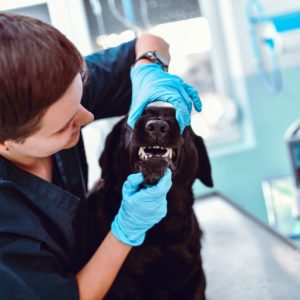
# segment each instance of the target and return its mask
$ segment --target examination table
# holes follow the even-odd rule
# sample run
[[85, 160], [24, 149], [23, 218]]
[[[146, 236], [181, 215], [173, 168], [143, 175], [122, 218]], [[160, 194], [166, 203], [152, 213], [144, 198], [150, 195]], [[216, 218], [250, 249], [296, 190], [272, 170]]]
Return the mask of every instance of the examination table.
[[194, 209], [201, 227], [204, 232], [202, 254], [207, 281], [207, 300], [284, 300], [300, 300], [300, 249], [256, 219], [246, 213], [218, 194], [195, 200]]

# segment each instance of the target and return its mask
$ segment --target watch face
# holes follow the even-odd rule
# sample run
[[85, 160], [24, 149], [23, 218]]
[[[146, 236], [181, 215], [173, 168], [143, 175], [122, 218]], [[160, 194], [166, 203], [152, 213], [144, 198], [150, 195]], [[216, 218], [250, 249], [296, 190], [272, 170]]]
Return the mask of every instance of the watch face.
[[149, 52], [149, 57], [154, 60], [158, 57], [157, 56], [156, 52]]
[[168, 67], [168, 63], [167, 61], [160, 53], [155, 51], [154, 53], [153, 51], [153, 55], [165, 66]]
[[150, 51], [146, 54], [148, 54], [148, 58], [154, 62], [155, 63], [157, 63], [161, 65], [164, 70], [167, 70], [168, 68], [168, 62], [167, 64], [166, 59], [164, 59], [160, 53], [156, 51]]

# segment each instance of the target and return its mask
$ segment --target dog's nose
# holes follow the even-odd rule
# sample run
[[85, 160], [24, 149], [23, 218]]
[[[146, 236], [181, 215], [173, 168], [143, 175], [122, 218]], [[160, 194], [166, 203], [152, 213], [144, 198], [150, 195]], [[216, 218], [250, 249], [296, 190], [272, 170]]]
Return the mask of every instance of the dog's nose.
[[163, 134], [167, 133], [170, 129], [170, 128], [169, 124], [165, 121], [161, 120], [151, 120], [147, 122], [145, 126], [146, 131], [152, 134]]

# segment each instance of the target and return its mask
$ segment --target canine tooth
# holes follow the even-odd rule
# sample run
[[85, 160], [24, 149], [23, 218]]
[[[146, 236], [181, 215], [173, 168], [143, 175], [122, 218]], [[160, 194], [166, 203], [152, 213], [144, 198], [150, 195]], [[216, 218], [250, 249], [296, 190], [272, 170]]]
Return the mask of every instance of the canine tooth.
[[163, 155], [161, 156], [163, 157], [167, 157], [169, 154], [169, 149], [167, 149], [166, 153]]
[[139, 150], [138, 155], [142, 155], [144, 152], [144, 147], [140, 147]]
[[161, 156], [163, 157], [168, 157], [169, 156], [170, 148], [164, 148], [166, 151], [166, 153], [163, 153], [165, 154]]
[[146, 155], [145, 150], [144, 152], [145, 147], [140, 147], [138, 154], [140, 158], [140, 159], [144, 160]]
[[172, 159], [172, 154], [173, 152], [171, 148], [169, 148], [169, 158]]

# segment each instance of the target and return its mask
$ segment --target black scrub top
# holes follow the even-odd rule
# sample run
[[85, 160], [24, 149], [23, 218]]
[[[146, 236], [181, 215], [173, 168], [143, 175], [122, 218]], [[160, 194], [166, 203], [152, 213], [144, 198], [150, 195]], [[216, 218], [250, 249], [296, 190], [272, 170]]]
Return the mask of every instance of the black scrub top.
[[[0, 299], [7, 300], [20, 299], [24, 300], [47, 299], [52, 300], [79, 299], [78, 288], [75, 275], [89, 259], [93, 251], [89, 246], [89, 235], [87, 201], [85, 197], [87, 184], [87, 165], [82, 137], [77, 145], [70, 149], [60, 151], [53, 156], [54, 169], [52, 184], [17, 167], [9, 161], [0, 156]], [[127, 114], [130, 104], [131, 94], [130, 67], [135, 59], [135, 40], [117, 47], [95, 53], [85, 58], [89, 71], [89, 78], [83, 94], [82, 105], [93, 113], [96, 119]]]

